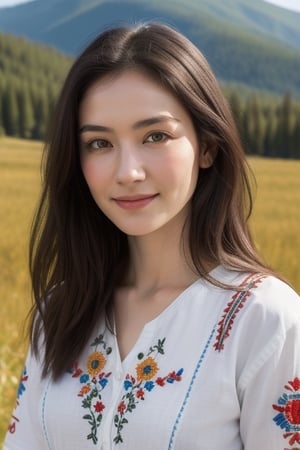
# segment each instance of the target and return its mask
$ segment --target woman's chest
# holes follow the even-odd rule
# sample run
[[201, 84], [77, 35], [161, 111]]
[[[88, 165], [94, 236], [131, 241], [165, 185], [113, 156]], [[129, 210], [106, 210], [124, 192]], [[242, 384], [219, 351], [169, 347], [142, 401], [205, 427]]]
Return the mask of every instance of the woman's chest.
[[[58, 384], [49, 384], [42, 400], [42, 420], [45, 434], [52, 450], [70, 448], [74, 450], [91, 448], [100, 449], [150, 449], [200, 450], [221, 448], [230, 450], [241, 449], [238, 428], [239, 406], [235, 390], [233, 368], [224, 368], [224, 359], [214, 349], [216, 334], [216, 321], [213, 315], [203, 312], [202, 316], [190, 314], [177, 320], [175, 314], [158, 327], [156, 322], [146, 326], [126, 359], [121, 363], [115, 336], [107, 332], [95, 336], [85, 354], [65, 375]], [[224, 377], [218, 376], [224, 371]], [[58, 432], [63, 427], [64, 433]]]

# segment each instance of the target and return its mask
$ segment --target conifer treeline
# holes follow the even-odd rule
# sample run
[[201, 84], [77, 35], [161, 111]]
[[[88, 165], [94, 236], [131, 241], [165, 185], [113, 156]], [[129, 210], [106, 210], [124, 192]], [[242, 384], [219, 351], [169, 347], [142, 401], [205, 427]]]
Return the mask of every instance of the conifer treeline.
[[[31, 43], [21, 38], [0, 33], [0, 134], [35, 139], [43, 139], [47, 125], [64, 78], [71, 63], [71, 59], [50, 48]], [[259, 94], [255, 92], [245, 93], [237, 87], [233, 88], [224, 87], [224, 91], [232, 108], [246, 152], [255, 155], [300, 159], [300, 102], [292, 99], [291, 95], [287, 93], [282, 97]]]
[[251, 93], [245, 98], [236, 91], [227, 94], [245, 149], [248, 154], [261, 156], [300, 159], [300, 102], [292, 100], [290, 93], [288, 92], [280, 98], [261, 95], [257, 93]]
[[44, 137], [46, 127], [64, 78], [72, 60], [53, 49], [45, 47], [11, 35], [0, 33], [0, 134], [4, 134], [23, 138], [40, 139]]

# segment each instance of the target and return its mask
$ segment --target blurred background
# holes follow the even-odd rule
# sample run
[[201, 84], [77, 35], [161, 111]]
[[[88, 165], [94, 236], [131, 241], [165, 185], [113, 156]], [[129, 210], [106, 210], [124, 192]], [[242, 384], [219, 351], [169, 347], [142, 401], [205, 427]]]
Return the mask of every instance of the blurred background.
[[27, 346], [27, 339], [24, 329], [31, 304], [31, 296], [27, 265], [27, 251], [30, 226], [41, 185], [40, 166], [44, 135], [60, 88], [72, 61], [93, 37], [108, 26], [152, 20], [161, 21], [177, 28], [193, 41], [205, 55], [211, 65], [232, 108], [248, 158], [256, 176], [255, 203], [251, 224], [257, 245], [264, 259], [288, 280], [300, 294], [300, 273], [299, 269], [300, 237], [299, 229], [300, 217], [300, 0], [164, 0], [118, 0], [36, 0], [28, 1], [0, 0], [0, 290], [1, 305], [0, 364], [0, 446], [3, 440], [15, 400], [16, 391]]

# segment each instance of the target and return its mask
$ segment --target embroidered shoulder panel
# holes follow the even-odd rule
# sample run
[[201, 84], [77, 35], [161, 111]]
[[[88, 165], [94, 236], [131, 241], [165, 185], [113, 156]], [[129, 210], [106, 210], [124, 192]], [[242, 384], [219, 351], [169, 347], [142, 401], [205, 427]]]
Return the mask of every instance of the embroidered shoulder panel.
[[254, 274], [256, 275], [251, 274], [242, 282], [241, 286], [245, 286], [244, 290], [235, 292], [231, 299], [227, 304], [223, 312], [222, 317], [218, 324], [217, 335], [214, 345], [215, 350], [219, 352], [224, 349], [224, 341], [229, 337], [230, 333], [235, 321], [236, 317], [243, 307], [244, 305], [251, 295], [251, 290], [257, 287], [257, 285], [267, 276], [260, 275]]

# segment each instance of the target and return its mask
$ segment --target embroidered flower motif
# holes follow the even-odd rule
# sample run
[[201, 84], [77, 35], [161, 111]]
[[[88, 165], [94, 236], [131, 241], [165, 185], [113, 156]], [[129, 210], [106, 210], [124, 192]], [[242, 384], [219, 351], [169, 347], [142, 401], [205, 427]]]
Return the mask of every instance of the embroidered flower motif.
[[99, 374], [104, 367], [106, 363], [106, 360], [102, 352], [94, 352], [88, 357], [87, 364], [87, 371], [90, 376], [95, 376]]
[[[278, 413], [273, 419], [276, 424], [287, 433], [283, 434], [284, 439], [288, 439], [288, 445], [300, 444], [300, 379], [296, 377], [294, 380], [288, 382], [288, 384], [284, 386], [287, 392], [284, 392], [278, 400], [278, 404], [272, 404], [274, 410], [278, 411]], [[283, 450], [289, 450], [288, 448]]]
[[103, 411], [105, 407], [103, 403], [98, 401], [94, 406], [95, 411], [98, 412], [98, 413]]
[[8, 430], [11, 434], [15, 434], [17, 424], [18, 422], [19, 424], [20, 420], [15, 414], [18, 407], [20, 403], [19, 401], [21, 396], [25, 393], [26, 389], [26, 383], [28, 379], [27, 369], [25, 365], [22, 373], [19, 384], [17, 394], [16, 406], [15, 408], [14, 415], [12, 415]]
[[[112, 349], [106, 345], [102, 334], [95, 338], [90, 347], [94, 347], [94, 351], [88, 356], [86, 364], [86, 372], [79, 367], [77, 362], [75, 362], [68, 372], [72, 375], [72, 378], [77, 378], [80, 384], [82, 385], [77, 395], [82, 398], [82, 407], [87, 410], [87, 414], [83, 415], [83, 419], [87, 420], [91, 430], [86, 439], [91, 439], [96, 446], [98, 439], [97, 433], [102, 421], [105, 406], [102, 400], [101, 393], [108, 383], [111, 373], [103, 372], [107, 361], [104, 354], [108, 355], [111, 353]], [[100, 345], [102, 347], [102, 351], [97, 350]]]
[[122, 431], [124, 427], [128, 422], [126, 414], [134, 411], [139, 403], [146, 400], [148, 393], [152, 391], [156, 386], [163, 387], [168, 383], [170, 384], [181, 381], [183, 370], [182, 368], [177, 371], [172, 371], [165, 376], [160, 376], [155, 379], [155, 377], [159, 371], [159, 366], [155, 358], [159, 355], [164, 355], [164, 348], [165, 338], [161, 340], [159, 339], [156, 345], [151, 346], [147, 354], [141, 353], [137, 354], [137, 358], [140, 362], [136, 366], [136, 377], [127, 373], [123, 384], [125, 392], [117, 408], [117, 413], [114, 418], [114, 424], [116, 428], [116, 435], [113, 440], [117, 444], [123, 442]]
[[238, 291], [234, 294], [229, 302], [223, 312], [222, 318], [218, 324], [217, 336], [216, 341], [214, 345], [215, 350], [219, 352], [224, 349], [224, 342], [229, 336], [235, 319], [237, 315], [243, 307], [248, 298], [251, 296], [251, 289], [256, 288], [259, 282], [260, 284], [265, 277], [266, 276], [260, 276], [256, 274], [247, 277], [243, 282], [241, 286], [245, 286], [245, 289], [242, 291]]
[[149, 380], [155, 376], [159, 369], [158, 368], [157, 364], [154, 359], [151, 356], [147, 358], [142, 362], [136, 366], [136, 368], [137, 376], [138, 380]]

